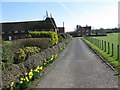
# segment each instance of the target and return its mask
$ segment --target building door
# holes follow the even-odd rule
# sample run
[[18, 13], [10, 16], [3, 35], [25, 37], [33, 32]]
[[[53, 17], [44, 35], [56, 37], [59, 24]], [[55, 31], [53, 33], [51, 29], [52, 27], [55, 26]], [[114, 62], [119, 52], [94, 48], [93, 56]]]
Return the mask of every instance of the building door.
[[10, 37], [9, 35], [9, 41], [13, 40], [12, 39], [11, 35]]

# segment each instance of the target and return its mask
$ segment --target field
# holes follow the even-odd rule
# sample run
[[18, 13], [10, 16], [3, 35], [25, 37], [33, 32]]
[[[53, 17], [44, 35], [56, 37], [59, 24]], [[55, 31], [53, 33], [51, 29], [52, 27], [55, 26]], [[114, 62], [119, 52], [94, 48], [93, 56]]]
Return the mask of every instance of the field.
[[[107, 59], [110, 64], [111, 64], [116, 68], [120, 68], [120, 42], [119, 37], [120, 39], [120, 33], [109, 33], [111, 34], [107, 34], [107, 36], [101, 36], [93, 37], [89, 37], [83, 38], [87, 43], [99, 53], [105, 58]], [[113, 45], [113, 50], [112, 47], [112, 43]], [[118, 44], [119, 46], [119, 51], [118, 48]]]
[[120, 39], [120, 33], [110, 33], [112, 34], [107, 34], [107, 36], [94, 37], [92, 37], [100, 40], [102, 40], [107, 41], [113, 43], [117, 45], [118, 43], [119, 42], [120, 43], [118, 40], [119, 37]]
[[[118, 57], [117, 52], [118, 50], [117, 45], [120, 44], [120, 42], [118, 38], [120, 38], [120, 33], [110, 33], [112, 34], [107, 34], [107, 36], [95, 37], [91, 37], [96, 39], [99, 40], [103, 41], [101, 40], [106, 41], [106, 52], [108, 52], [108, 41], [109, 43], [110, 47], [109, 45], [110, 49], [109, 47], [110, 50], [110, 54], [109, 52], [110, 56], [112, 53], [112, 42], [113, 44], [113, 55], [114, 53], [113, 58], [117, 59], [117, 55]], [[102, 43], [101, 42], [101, 44], [102, 44]]]

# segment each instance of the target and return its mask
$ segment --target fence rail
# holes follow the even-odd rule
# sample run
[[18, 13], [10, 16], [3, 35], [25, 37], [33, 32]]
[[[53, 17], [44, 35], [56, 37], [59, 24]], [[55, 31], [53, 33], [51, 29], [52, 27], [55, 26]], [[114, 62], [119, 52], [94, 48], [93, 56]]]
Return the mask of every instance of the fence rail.
[[101, 40], [95, 38], [89, 37], [83, 37], [86, 39], [96, 46], [100, 49], [108, 54], [112, 57], [113, 57], [117, 60], [120, 60], [120, 46], [118, 45], [113, 44], [115, 43], [111, 43], [107, 41]]

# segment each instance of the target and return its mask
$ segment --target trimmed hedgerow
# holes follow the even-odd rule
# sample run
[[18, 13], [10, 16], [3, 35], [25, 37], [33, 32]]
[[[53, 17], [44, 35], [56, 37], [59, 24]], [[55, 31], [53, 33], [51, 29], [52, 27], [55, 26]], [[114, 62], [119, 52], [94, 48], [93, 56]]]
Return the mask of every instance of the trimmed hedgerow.
[[56, 32], [46, 31], [42, 31], [40, 32], [37, 31], [33, 32], [28, 32], [30, 33], [26, 36], [29, 38], [49, 38], [49, 39], [53, 46], [54, 45], [58, 44], [58, 36]]
[[23, 61], [27, 59], [27, 57], [31, 55], [39, 52], [47, 48], [52, 45], [49, 40], [49, 38], [25, 38], [27, 39], [22, 39], [11, 41], [4, 41], [2, 47], [2, 62], [7, 63], [18, 63]]
[[49, 38], [28, 38], [24, 39], [14, 40], [14, 42], [15, 48], [28, 47], [34, 46], [38, 47], [42, 49], [46, 49], [47, 48], [51, 45], [52, 45], [49, 40]]

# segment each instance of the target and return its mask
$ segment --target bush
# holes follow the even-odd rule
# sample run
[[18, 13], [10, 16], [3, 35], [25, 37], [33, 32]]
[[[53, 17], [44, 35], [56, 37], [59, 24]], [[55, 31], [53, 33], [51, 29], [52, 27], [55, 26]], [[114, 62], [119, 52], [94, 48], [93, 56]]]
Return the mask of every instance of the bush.
[[16, 63], [16, 64], [26, 60], [28, 57], [28, 56], [32, 55], [36, 53], [38, 53], [42, 50], [40, 48], [36, 47], [23, 47], [25, 48], [20, 48], [19, 51], [18, 50], [15, 54], [14, 63]]
[[13, 63], [13, 56], [14, 58], [13, 49], [13, 43], [9, 41], [5, 41], [4, 43], [3, 41], [2, 50], [2, 62], [7, 63]]
[[43, 50], [44, 49], [48, 48], [49, 46], [50, 45], [51, 45], [48, 38], [41, 38], [43, 39], [37, 38], [29, 38], [27, 39], [22, 39], [11, 41], [5, 41], [2, 46], [2, 50], [3, 48], [1, 55], [2, 53], [2, 62], [7, 63], [16, 63], [16, 64], [23, 61], [27, 59], [28, 56], [39, 52]]
[[54, 45], [58, 44], [58, 36], [56, 32], [44, 31], [40, 31], [42, 32], [31, 32], [26, 36], [29, 38], [49, 38], [49, 39], [53, 46]]
[[38, 53], [42, 50], [40, 48], [36, 47], [25, 47], [24, 50], [27, 56], [37, 53]]
[[59, 37], [59, 42], [61, 42], [68, 38], [71, 38], [70, 34], [66, 33], [62, 33], [64, 34], [61, 34], [57, 37]]
[[25, 38], [27, 39], [22, 39], [14, 40], [14, 44], [15, 46], [13, 47], [18, 48], [25, 47], [29, 47], [33, 46], [38, 47], [42, 49], [46, 49], [47, 48], [51, 45], [52, 45], [49, 40], [49, 38]]
[[24, 61], [26, 59], [26, 55], [24, 49], [20, 48], [18, 52], [15, 53], [15, 59], [14, 63], [18, 63]]
[[61, 42], [65, 39], [60, 35], [58, 36], [59, 40], [58, 38], [59, 42]]

